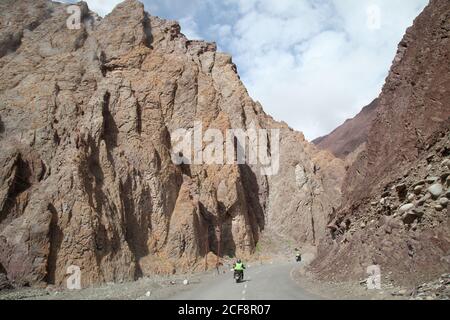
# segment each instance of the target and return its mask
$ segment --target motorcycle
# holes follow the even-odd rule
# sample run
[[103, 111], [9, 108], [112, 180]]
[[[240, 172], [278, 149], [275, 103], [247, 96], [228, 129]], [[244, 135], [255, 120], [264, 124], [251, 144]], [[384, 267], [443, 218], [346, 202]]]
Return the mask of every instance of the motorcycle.
[[237, 283], [241, 282], [243, 279], [243, 271], [241, 271], [235, 270], [234, 273], [234, 278], [236, 282]]

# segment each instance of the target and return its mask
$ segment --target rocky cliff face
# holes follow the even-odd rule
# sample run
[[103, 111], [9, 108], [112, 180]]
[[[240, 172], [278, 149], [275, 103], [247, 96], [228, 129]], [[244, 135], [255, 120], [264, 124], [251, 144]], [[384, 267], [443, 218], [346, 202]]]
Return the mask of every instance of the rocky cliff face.
[[371, 103], [363, 108], [361, 112], [353, 118], [348, 120], [328, 135], [318, 138], [312, 141], [318, 148], [332, 152], [335, 156], [344, 159], [348, 157], [350, 161], [348, 162], [352, 162], [367, 141], [368, 132], [372, 123], [376, 116], [376, 112], [378, 105], [378, 99], [376, 99]]
[[[281, 234], [301, 243], [315, 245], [324, 237], [329, 216], [339, 204], [339, 186], [344, 173], [342, 161], [308, 143], [303, 136], [266, 115], [259, 104], [251, 100], [238, 75], [230, 55], [217, 52], [215, 44], [185, 39], [177, 23], [150, 16], [137, 1], [127, 0], [117, 6], [111, 14], [102, 19], [90, 11], [85, 3], [80, 3], [82, 23], [80, 29], [69, 29], [66, 23], [69, 16], [66, 5], [42, 0], [7, 1], [0, 3], [0, 149], [0, 269], [18, 284], [64, 283], [68, 265], [81, 267], [83, 285], [106, 281], [131, 280], [151, 273], [201, 269], [216, 256], [252, 255], [258, 240], [266, 234]], [[262, 175], [258, 165], [175, 165], [171, 159], [171, 133], [180, 128], [192, 129], [195, 121], [201, 121], [204, 129], [251, 128], [280, 129], [280, 172], [272, 176]]]
[[399, 45], [397, 55], [379, 99], [377, 115], [369, 131], [366, 146], [347, 173], [343, 186], [343, 205], [330, 226], [330, 238], [325, 242], [319, 258], [314, 265], [315, 269], [330, 278], [364, 277], [368, 265], [379, 264], [383, 275], [402, 282], [415, 282], [434, 277], [449, 269], [450, 243], [450, 228], [448, 210], [449, 166], [450, 68], [450, 2], [443, 0], [432, 0], [429, 5], [409, 29]]

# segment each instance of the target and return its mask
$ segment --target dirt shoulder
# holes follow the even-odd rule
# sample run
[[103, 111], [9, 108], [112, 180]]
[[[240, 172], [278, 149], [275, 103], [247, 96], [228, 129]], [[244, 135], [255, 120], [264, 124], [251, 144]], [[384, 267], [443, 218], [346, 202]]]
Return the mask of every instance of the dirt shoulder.
[[434, 281], [422, 284], [413, 288], [400, 287], [395, 285], [388, 279], [381, 279], [381, 289], [368, 289], [367, 285], [365, 280], [357, 281], [345, 281], [336, 282], [320, 280], [313, 274], [305, 269], [303, 265], [296, 269], [292, 273], [292, 278], [296, 281], [299, 286], [315, 295], [334, 300], [450, 300], [450, 274], [445, 274]]

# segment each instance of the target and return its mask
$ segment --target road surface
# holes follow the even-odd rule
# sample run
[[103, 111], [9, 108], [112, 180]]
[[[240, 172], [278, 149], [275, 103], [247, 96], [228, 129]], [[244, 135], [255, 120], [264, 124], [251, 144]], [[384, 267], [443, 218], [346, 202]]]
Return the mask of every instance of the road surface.
[[224, 274], [209, 277], [200, 283], [189, 285], [191, 287], [171, 297], [174, 300], [311, 300], [320, 298], [309, 293], [302, 289], [292, 278], [292, 271], [299, 266], [294, 263], [286, 263], [284, 264], [273, 264], [252, 266], [248, 267], [245, 273], [244, 281], [237, 284], [233, 278], [233, 273], [229, 271]]

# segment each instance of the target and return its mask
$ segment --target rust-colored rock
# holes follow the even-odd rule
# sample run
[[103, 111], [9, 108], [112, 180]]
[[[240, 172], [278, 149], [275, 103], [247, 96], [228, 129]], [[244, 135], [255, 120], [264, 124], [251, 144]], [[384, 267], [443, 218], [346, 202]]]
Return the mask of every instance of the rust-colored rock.
[[[205, 260], [211, 264], [213, 254], [234, 256], [251, 255], [261, 237], [275, 233], [315, 246], [324, 236], [329, 216], [339, 204], [339, 186], [344, 173], [343, 162], [324, 151], [320, 152], [305, 140], [302, 134], [272, 120], [249, 96], [238, 75], [229, 55], [217, 52], [215, 44], [185, 39], [177, 23], [148, 15], [138, 1], [126, 0], [102, 20], [81, 3], [82, 27], [71, 31], [66, 27], [67, 5], [42, 0], [2, 1], [1, 8], [0, 57], [0, 263], [9, 278], [19, 284], [65, 284], [67, 266], [75, 265], [81, 268], [83, 286], [104, 281], [132, 280], [142, 275], [203, 269]], [[171, 159], [171, 133], [178, 128], [192, 128], [195, 121], [202, 121], [204, 128], [280, 128], [280, 173], [273, 176], [262, 175], [256, 165], [175, 165]]]
[[[363, 108], [361, 112], [353, 118], [348, 120], [329, 134], [325, 136], [316, 139], [312, 141], [318, 148], [331, 151], [336, 157], [344, 159], [348, 157], [356, 157], [360, 146], [364, 145], [367, 141], [368, 132], [372, 124], [372, 122], [375, 118], [378, 105], [378, 99], [376, 99], [367, 106]], [[353, 153], [357, 153], [354, 156]]]
[[[436, 199], [447, 197], [442, 193], [447, 183], [448, 169], [446, 165], [450, 152], [450, 2], [445, 0], [431, 0], [429, 5], [408, 30], [400, 44], [390, 72], [378, 101], [377, 115], [369, 131], [366, 145], [349, 169], [343, 184], [343, 204], [334, 219], [338, 225], [343, 221], [349, 221], [349, 227], [331, 231], [329, 239], [322, 244], [319, 256], [313, 268], [327, 278], [343, 279], [366, 277], [366, 266], [379, 263], [383, 273], [400, 282], [413, 284], [432, 279], [450, 270], [445, 258], [450, 254], [450, 224], [447, 206], [441, 206], [449, 201]], [[433, 196], [427, 193], [427, 188], [436, 183]]]

